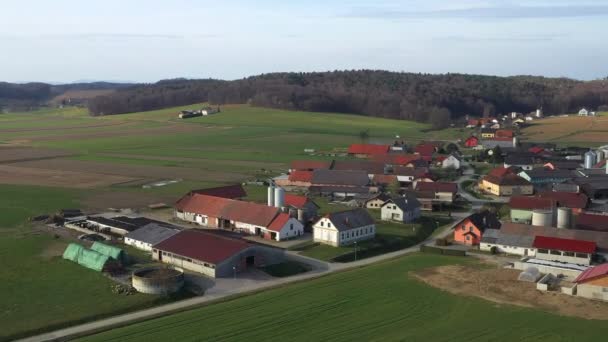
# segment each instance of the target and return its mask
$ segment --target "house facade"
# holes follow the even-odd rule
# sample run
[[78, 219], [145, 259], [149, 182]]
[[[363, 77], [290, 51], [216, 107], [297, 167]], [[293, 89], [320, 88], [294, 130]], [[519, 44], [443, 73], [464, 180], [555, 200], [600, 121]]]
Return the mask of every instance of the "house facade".
[[508, 168], [498, 168], [493, 170], [487, 175], [482, 178], [478, 186], [481, 191], [497, 196], [528, 195], [532, 195], [534, 191], [533, 185], [526, 180], [516, 175]]
[[585, 298], [606, 301], [608, 301], [608, 265], [606, 263], [589, 268], [581, 273], [573, 282], [577, 284], [576, 291], [576, 295]]
[[442, 168], [445, 168], [460, 169], [461, 165], [461, 161], [453, 155], [450, 155], [447, 157], [441, 162]]
[[278, 241], [282, 241], [297, 238], [304, 234], [304, 225], [299, 221], [295, 218], [286, 213], [280, 213], [271, 223], [267, 228], [262, 229], [261, 234], [265, 239], [273, 240]]
[[475, 213], [464, 219], [462, 221], [455, 225], [453, 239], [454, 237], [454, 242], [466, 245], [480, 245], [484, 232], [489, 229], [498, 229], [501, 225], [496, 214], [486, 210], [481, 212]]
[[358, 208], [351, 210], [328, 214], [317, 221], [313, 226], [313, 241], [330, 245], [336, 247], [345, 245], [349, 245], [357, 241], [373, 239], [375, 237], [376, 229], [374, 220], [365, 209]]
[[421, 203], [412, 195], [407, 196], [390, 199], [383, 204], [381, 208], [381, 219], [385, 221], [396, 221], [404, 223], [410, 223], [421, 217]]

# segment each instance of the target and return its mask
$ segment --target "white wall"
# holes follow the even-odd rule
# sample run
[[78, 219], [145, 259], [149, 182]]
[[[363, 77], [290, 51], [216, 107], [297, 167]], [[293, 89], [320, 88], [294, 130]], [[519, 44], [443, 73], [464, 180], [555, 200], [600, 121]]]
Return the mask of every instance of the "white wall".
[[130, 238], [126, 237], [125, 236], [124, 243], [127, 245], [129, 245], [141, 250], [146, 251], [152, 251], [152, 245], [138, 240], [134, 240]]
[[313, 239], [315, 242], [319, 242], [335, 246], [339, 246], [338, 236], [338, 232], [331, 222], [328, 218], [322, 218], [313, 225]]
[[356, 241], [372, 239], [375, 237], [375, 233], [376, 229], [374, 224], [370, 225], [352, 229], [347, 231], [343, 231], [339, 232], [338, 237], [339, 241], [338, 246], [353, 244]]
[[282, 228], [278, 234], [276, 240], [279, 241], [297, 237], [304, 234], [304, 228], [303, 224], [298, 221], [298, 220], [294, 218], [290, 218]]

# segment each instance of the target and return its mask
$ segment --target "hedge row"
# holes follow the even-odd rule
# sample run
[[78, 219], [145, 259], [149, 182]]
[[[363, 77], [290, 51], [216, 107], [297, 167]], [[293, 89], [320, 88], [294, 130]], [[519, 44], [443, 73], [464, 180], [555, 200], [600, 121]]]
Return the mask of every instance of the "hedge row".
[[466, 256], [466, 251], [462, 250], [449, 249], [445, 249], [437, 247], [436, 247], [424, 245], [420, 246], [420, 251], [424, 253], [436, 254], [454, 256]]

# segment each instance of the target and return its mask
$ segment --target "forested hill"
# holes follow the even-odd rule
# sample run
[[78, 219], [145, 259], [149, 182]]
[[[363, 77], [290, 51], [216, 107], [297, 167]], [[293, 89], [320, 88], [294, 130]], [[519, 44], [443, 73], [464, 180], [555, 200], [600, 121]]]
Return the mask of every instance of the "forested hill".
[[82, 103], [86, 100], [99, 94], [107, 94], [114, 90], [132, 86], [132, 84], [122, 83], [101, 82], [79, 83], [74, 83], [55, 85], [37, 82], [31, 83], [14, 83], [0, 82], [0, 113], [4, 110], [10, 110], [14, 111], [21, 110], [27, 110], [44, 106], [54, 99], [65, 94], [67, 98], [77, 103]]
[[437, 126], [448, 123], [448, 118], [458, 118], [468, 114], [476, 116], [500, 114], [514, 111], [528, 113], [542, 106], [545, 113], [552, 114], [572, 112], [583, 107], [594, 109], [608, 103], [608, 82], [602, 81], [585, 82], [562, 78], [549, 78], [525, 76], [501, 77], [454, 74], [436, 75], [363, 70], [310, 73], [279, 73], [265, 74], [234, 81], [177, 79], [162, 81], [155, 84], [138, 86], [118, 91], [108, 96], [97, 97], [88, 104], [92, 115], [105, 115], [147, 110], [206, 101], [216, 104], [237, 103], [249, 103], [260, 106], [311, 111], [350, 113], [380, 117], [408, 119], [433, 123]]

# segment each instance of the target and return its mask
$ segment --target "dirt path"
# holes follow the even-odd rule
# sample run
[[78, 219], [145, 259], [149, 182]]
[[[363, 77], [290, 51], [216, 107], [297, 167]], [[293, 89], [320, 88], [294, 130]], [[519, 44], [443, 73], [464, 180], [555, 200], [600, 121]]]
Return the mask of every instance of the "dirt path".
[[570, 296], [556, 292], [542, 292], [537, 290], [534, 283], [521, 282], [516, 279], [521, 271], [510, 269], [503, 269], [494, 264], [476, 265], [477, 266], [451, 265], [425, 269], [410, 273], [411, 276], [431, 286], [459, 295], [476, 297], [500, 304], [536, 308], [556, 314], [587, 319], [608, 320], [608, 304], [577, 297]]

